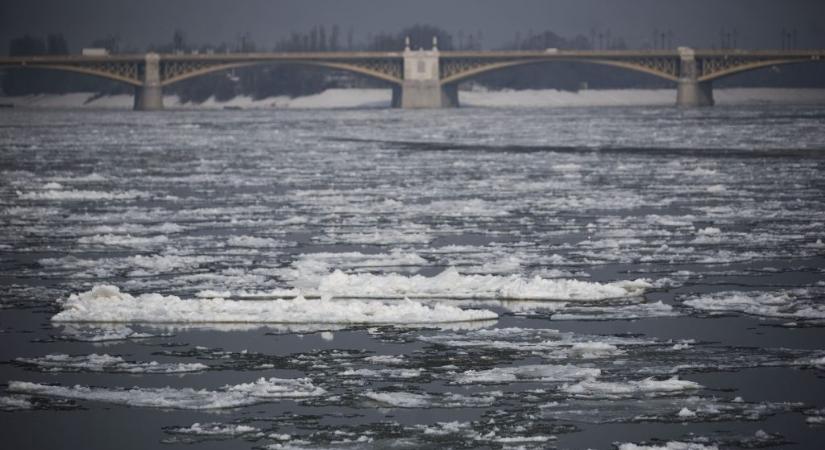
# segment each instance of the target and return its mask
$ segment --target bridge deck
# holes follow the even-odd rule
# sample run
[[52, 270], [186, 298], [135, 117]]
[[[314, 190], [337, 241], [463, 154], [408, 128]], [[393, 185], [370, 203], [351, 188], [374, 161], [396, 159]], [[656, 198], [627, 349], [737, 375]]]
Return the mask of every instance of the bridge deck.
[[[402, 59], [405, 52], [362, 52], [266, 52], [244, 53], [169, 53], [159, 54], [161, 61], [235, 62], [246, 61], [311, 60], [344, 61], [380, 59]], [[679, 50], [549, 50], [455, 51], [439, 51], [439, 57], [446, 59], [500, 59], [504, 58], [513, 59], [615, 59], [657, 57], [679, 57]], [[0, 65], [53, 64], [92, 63], [97, 62], [141, 62], [145, 60], [146, 54], [113, 54], [98, 56], [72, 55], [53, 55], [0, 57]], [[752, 50], [728, 49], [726, 50], [695, 50], [695, 58], [730, 57], [745, 57], [771, 59], [825, 59], [825, 50]]]

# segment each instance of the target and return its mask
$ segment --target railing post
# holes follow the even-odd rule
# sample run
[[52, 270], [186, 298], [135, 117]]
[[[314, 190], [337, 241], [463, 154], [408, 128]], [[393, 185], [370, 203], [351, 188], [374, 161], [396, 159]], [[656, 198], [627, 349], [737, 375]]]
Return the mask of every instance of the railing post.
[[142, 74], [143, 81], [143, 85], [135, 87], [134, 110], [141, 110], [145, 111], [152, 110], [163, 110], [163, 98], [161, 81], [160, 76], [160, 56], [156, 53], [148, 53], [145, 57]]

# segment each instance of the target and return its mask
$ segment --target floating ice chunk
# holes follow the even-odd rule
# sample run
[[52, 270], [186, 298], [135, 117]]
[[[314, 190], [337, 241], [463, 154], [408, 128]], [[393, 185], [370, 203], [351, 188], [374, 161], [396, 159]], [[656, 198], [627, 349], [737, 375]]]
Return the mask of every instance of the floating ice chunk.
[[0, 411], [10, 411], [29, 410], [34, 408], [34, 404], [27, 398], [19, 396], [0, 396]]
[[328, 236], [321, 236], [317, 238], [320, 242], [330, 243], [362, 244], [385, 245], [408, 244], [427, 244], [433, 240], [433, 236], [425, 232], [417, 232], [413, 230], [375, 229], [365, 232], [333, 233]]
[[579, 343], [575, 343], [570, 349], [568, 354], [572, 357], [577, 357], [585, 359], [592, 359], [618, 355], [624, 353], [614, 345], [603, 342], [583, 342]]
[[42, 186], [43, 189], [50, 190], [58, 190], [63, 188], [63, 187], [60, 183], [54, 182], [50, 182]]
[[494, 312], [485, 310], [463, 310], [454, 306], [439, 304], [431, 306], [407, 300], [392, 302], [318, 299], [309, 301], [300, 296], [292, 300], [233, 301], [219, 298], [188, 300], [183, 300], [175, 296], [163, 296], [159, 294], [145, 294], [137, 297], [121, 292], [116, 286], [98, 285], [89, 291], [73, 295], [60, 302], [64, 310], [52, 317], [52, 321], [63, 322], [157, 323], [367, 323], [390, 324], [421, 324], [489, 320], [498, 317]]
[[350, 252], [334, 253], [324, 252], [303, 254], [292, 264], [292, 268], [280, 270], [282, 277], [293, 281], [295, 287], [303, 289], [315, 289], [323, 276], [327, 275], [332, 268], [347, 270], [372, 270], [379, 268], [417, 267], [427, 264], [427, 260], [415, 253], [404, 252], [399, 250], [394, 250], [389, 254], [366, 254], [358, 252]]
[[554, 320], [632, 320], [644, 318], [669, 317], [675, 317], [681, 314], [672, 307], [662, 302], [663, 301], [627, 305], [605, 306], [579, 306], [563, 308], [560, 312], [552, 314], [551, 319]]
[[797, 410], [802, 404], [786, 403], [753, 403], [726, 401], [721, 399], [695, 396], [685, 397], [668, 397], [661, 396], [654, 398], [647, 397], [642, 401], [638, 398], [630, 397], [606, 399], [602, 397], [581, 398], [560, 402], [556, 401], [540, 406], [545, 417], [556, 420], [590, 423], [622, 423], [643, 421], [650, 422], [706, 422], [759, 420], [776, 413]]
[[825, 305], [812, 299], [812, 291], [804, 289], [767, 292], [756, 291], [752, 292], [742, 292], [730, 291], [703, 295], [686, 300], [684, 304], [696, 309], [708, 311], [739, 312], [752, 315], [781, 318], [798, 319], [825, 319]]
[[[182, 269], [192, 269], [197, 267], [201, 264], [213, 262], [216, 258], [205, 256], [182, 256], [176, 255], [164, 254], [162, 255], [149, 255], [151, 256], [137, 255], [126, 258], [125, 262], [131, 268], [136, 269], [129, 272], [129, 276], [144, 276], [170, 272]], [[141, 241], [132, 241], [133, 244]]]
[[375, 364], [396, 365], [405, 363], [405, 359], [403, 355], [376, 355], [365, 358], [365, 361]]
[[657, 380], [652, 378], [623, 382], [604, 382], [591, 378], [575, 384], [562, 386], [561, 391], [577, 397], [618, 398], [640, 396], [651, 396], [672, 394], [692, 390], [701, 389], [701, 385], [692, 381], [680, 380], [677, 376], [666, 380]]
[[506, 383], [520, 381], [558, 382], [571, 381], [598, 377], [601, 373], [601, 369], [585, 368], [570, 365], [527, 365], [511, 367], [497, 367], [492, 369], [479, 371], [473, 370], [466, 371], [460, 374], [455, 378], [455, 382], [459, 384], [494, 383]]
[[723, 236], [720, 228], [713, 227], [708, 227], [697, 230], [695, 238], [690, 242], [693, 244], [707, 244], [711, 245], [715, 244], [719, 245], [722, 240]]
[[552, 166], [552, 170], [563, 172], [575, 172], [581, 170], [582, 166], [580, 164], [572, 163], [568, 163], [564, 164], [556, 164]]
[[721, 230], [719, 228], [713, 227], [708, 227], [700, 229], [697, 232], [698, 235], [709, 236], [717, 236], [721, 234]]
[[16, 358], [17, 362], [37, 367], [42, 370], [55, 372], [74, 371], [106, 372], [119, 373], [137, 373], [164, 374], [194, 372], [206, 370], [209, 366], [199, 363], [159, 363], [155, 361], [149, 362], [128, 362], [117, 356], [111, 356], [107, 354], [96, 354], [77, 356], [71, 356], [64, 354], [54, 354], [36, 358]]
[[203, 290], [196, 293], [195, 296], [199, 298], [222, 298], [233, 297], [233, 292], [229, 291]]
[[286, 242], [270, 238], [264, 238], [252, 236], [233, 236], [228, 239], [227, 244], [234, 247], [259, 248], [282, 247], [287, 246]]
[[683, 418], [692, 418], [697, 416], [696, 412], [692, 411], [688, 408], [684, 406], [677, 414], [678, 417]]
[[86, 236], [78, 239], [78, 243], [82, 244], [106, 246], [127, 247], [141, 248], [145, 247], [161, 245], [167, 243], [168, 239], [166, 235], [146, 236], [116, 235], [109, 234], [101, 235]]
[[424, 435], [432, 435], [441, 436], [469, 431], [473, 433], [471, 427], [471, 423], [465, 422], [451, 421], [453, 422], [437, 422], [431, 426], [425, 425], [416, 425], [416, 428], [423, 430]]
[[572, 280], [543, 279], [539, 277], [527, 279], [514, 275], [508, 276], [486, 275], [462, 275], [454, 268], [449, 268], [435, 277], [409, 276], [394, 274], [379, 275], [371, 274], [347, 274], [339, 270], [322, 278], [317, 290], [322, 294], [340, 297], [381, 298], [485, 298], [562, 300], [569, 301], [575, 300], [590, 301], [638, 296], [643, 294], [652, 285], [645, 280], [623, 281], [605, 284]]
[[397, 369], [370, 369], [362, 368], [360, 369], [349, 369], [344, 371], [339, 374], [340, 376], [349, 377], [355, 376], [359, 377], [388, 379], [407, 378], [418, 378], [424, 371], [422, 368], [406, 369], [401, 368]]
[[162, 336], [169, 336], [168, 334], [164, 335], [159, 335], [137, 332], [130, 328], [125, 326], [113, 326], [105, 328], [100, 328], [78, 327], [70, 325], [66, 325], [63, 329], [61, 338], [67, 340], [85, 342], [104, 342], [125, 340], [138, 339], [144, 339]]
[[496, 399], [502, 395], [501, 391], [487, 392], [468, 396], [452, 393], [437, 394], [402, 392], [382, 392], [368, 391], [363, 395], [373, 401], [393, 407], [404, 408], [421, 408], [440, 407], [445, 408], [468, 407], [483, 407], [491, 405]]
[[718, 446], [714, 445], [706, 445], [695, 443], [690, 443], [674, 441], [670, 441], [662, 445], [639, 445], [631, 443], [623, 443], [618, 445], [618, 450], [718, 450]]
[[211, 390], [186, 388], [178, 389], [169, 387], [161, 388], [142, 388], [136, 387], [129, 389], [100, 388], [77, 385], [68, 387], [18, 381], [10, 381], [8, 391], [35, 395], [50, 396], [91, 401], [96, 401], [133, 406], [199, 410], [240, 407], [285, 398], [303, 398], [325, 395], [325, 390], [312, 384], [308, 378], [289, 379], [269, 378], [261, 378], [254, 382], [236, 385], [228, 385], [219, 390]]
[[180, 434], [202, 436], [237, 436], [247, 434], [261, 432], [258, 428], [246, 425], [236, 424], [208, 423], [195, 423], [188, 427], [174, 427], [165, 429], [166, 432], [172, 434]]
[[570, 350], [575, 343], [599, 342], [616, 346], [629, 346], [652, 345], [655, 341], [629, 337], [582, 335], [550, 329], [536, 329], [512, 327], [506, 328], [483, 329], [460, 334], [456, 333], [427, 336], [419, 336], [420, 340], [436, 344], [461, 348], [486, 348], [499, 351], [504, 350], [524, 352], [541, 355], [550, 358], [566, 358], [571, 357]]
[[[172, 234], [182, 232], [185, 228], [177, 223], [162, 222], [164, 223], [130, 223], [108, 224], [84, 223], [83, 226], [69, 226], [61, 228], [58, 233], [74, 236], [105, 235], [109, 234], [116, 235], [123, 235], [127, 234], [136, 235], [159, 234]], [[85, 223], [85, 220], [80, 221]]]
[[495, 442], [503, 443], [508, 444], [508, 443], [537, 442], [546, 442], [557, 439], [555, 436], [544, 436], [540, 435], [538, 436], [521, 436], [499, 437], [492, 439]]
[[332, 332], [326, 331], [324, 331], [320, 333], [320, 337], [324, 340], [326, 341], [330, 341], [330, 342], [334, 340], [334, 335]]
[[111, 192], [83, 190], [61, 190], [58, 188], [54, 188], [43, 191], [23, 193], [18, 192], [18, 197], [25, 200], [54, 200], [58, 201], [67, 200], [114, 200], [133, 199], [141, 197], [148, 197], [147, 193], [132, 190], [128, 191], [117, 191]]

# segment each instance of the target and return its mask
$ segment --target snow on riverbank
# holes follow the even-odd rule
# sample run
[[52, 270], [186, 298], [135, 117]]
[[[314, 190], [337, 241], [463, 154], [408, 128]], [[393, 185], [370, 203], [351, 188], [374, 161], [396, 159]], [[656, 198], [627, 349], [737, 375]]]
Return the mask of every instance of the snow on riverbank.
[[[675, 89], [645, 89], [589, 90], [576, 92], [544, 89], [540, 90], [507, 90], [497, 91], [473, 90], [460, 92], [460, 103], [465, 106], [494, 107], [554, 107], [599, 106], [671, 106], [675, 101]], [[164, 96], [164, 106], [174, 109], [214, 109], [231, 108], [254, 109], [287, 108], [339, 108], [390, 107], [391, 89], [329, 89], [314, 95], [293, 98], [282, 96], [259, 99], [243, 96], [236, 97], [226, 101], [217, 101], [213, 97], [202, 103], [181, 103], [177, 96], [170, 95]], [[825, 104], [825, 89], [769, 88], [727, 88], [714, 90], [714, 95], [718, 104], [726, 105], [757, 104]], [[72, 93], [7, 97], [0, 97], [0, 103], [10, 103], [21, 108], [86, 108], [129, 109], [133, 106], [133, 98], [130, 94], [98, 97], [91, 93]]]

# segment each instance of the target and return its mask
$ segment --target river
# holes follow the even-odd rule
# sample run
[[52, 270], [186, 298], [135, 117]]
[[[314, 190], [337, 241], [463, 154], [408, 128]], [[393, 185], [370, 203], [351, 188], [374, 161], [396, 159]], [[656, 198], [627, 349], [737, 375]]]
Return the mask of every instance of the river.
[[702, 449], [764, 447], [818, 450], [825, 436], [825, 108], [819, 106], [746, 106], [685, 110], [668, 107], [486, 108], [428, 111], [377, 109], [216, 111], [0, 110], [0, 362], [0, 430], [8, 448], [199, 448], [635, 448]]

